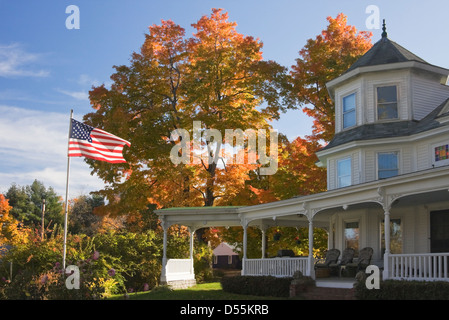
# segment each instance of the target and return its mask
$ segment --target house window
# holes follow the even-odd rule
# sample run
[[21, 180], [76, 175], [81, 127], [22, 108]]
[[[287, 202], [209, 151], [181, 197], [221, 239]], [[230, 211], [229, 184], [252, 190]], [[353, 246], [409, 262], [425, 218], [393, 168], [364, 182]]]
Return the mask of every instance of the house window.
[[377, 87], [377, 112], [378, 120], [395, 119], [399, 118], [398, 117], [397, 91], [397, 86], [387, 86], [383, 87]]
[[357, 221], [353, 222], [346, 222], [345, 225], [344, 235], [345, 239], [345, 248], [353, 248], [358, 254], [359, 246], [359, 223], [360, 222]]
[[388, 152], [384, 153], [378, 153], [378, 179], [383, 179], [395, 176], [399, 174], [398, 161], [398, 152]]
[[351, 127], [356, 125], [356, 100], [355, 93], [353, 93], [343, 98], [343, 128], [346, 128]]
[[449, 159], [449, 145], [448, 144], [444, 145], [438, 146], [434, 148], [435, 154], [434, 162], [435, 160], [435, 162], [447, 160]]
[[[391, 219], [390, 222], [390, 253], [393, 254], [401, 254], [402, 252], [402, 234], [401, 219]], [[382, 221], [381, 224], [381, 237], [382, 241], [381, 246], [383, 254], [385, 251], [385, 230], [384, 221]]]
[[339, 188], [349, 186], [351, 185], [351, 158], [347, 158], [343, 159], [337, 160], [337, 187]]

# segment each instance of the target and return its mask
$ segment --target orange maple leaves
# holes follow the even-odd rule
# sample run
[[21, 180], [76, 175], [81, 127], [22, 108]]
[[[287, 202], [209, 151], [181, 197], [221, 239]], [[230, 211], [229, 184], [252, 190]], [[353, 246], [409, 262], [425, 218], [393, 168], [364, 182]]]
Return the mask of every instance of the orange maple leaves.
[[314, 118], [313, 134], [318, 138], [328, 142], [334, 136], [334, 105], [327, 91], [326, 83], [342, 74], [345, 71], [362, 55], [372, 46], [371, 41], [372, 33], [363, 31], [358, 32], [354, 26], [347, 25], [347, 17], [341, 13], [336, 18], [328, 17], [327, 19], [329, 23], [328, 27], [324, 30], [314, 39], [309, 39], [304, 47], [299, 53], [300, 57], [296, 61], [296, 65], [293, 65], [291, 73], [293, 84], [293, 91], [296, 96], [298, 101], [303, 107], [303, 111]]

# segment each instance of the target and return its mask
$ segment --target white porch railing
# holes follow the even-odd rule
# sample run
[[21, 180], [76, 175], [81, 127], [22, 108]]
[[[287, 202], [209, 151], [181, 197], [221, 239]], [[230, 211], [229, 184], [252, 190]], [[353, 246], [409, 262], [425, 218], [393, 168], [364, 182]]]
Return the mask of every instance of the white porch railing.
[[243, 274], [246, 275], [251, 275], [255, 276], [260, 275], [270, 275], [280, 277], [286, 277], [293, 276], [294, 272], [299, 270], [304, 274], [306, 274], [308, 269], [308, 257], [282, 257], [280, 258], [254, 259], [244, 259]]
[[168, 259], [165, 268], [165, 281], [189, 280], [195, 279], [192, 260], [190, 259]]
[[449, 260], [449, 253], [424, 253], [422, 254], [390, 254], [389, 259], [390, 279], [421, 280], [432, 281], [436, 280], [443, 281], [449, 281], [449, 268], [448, 264]]

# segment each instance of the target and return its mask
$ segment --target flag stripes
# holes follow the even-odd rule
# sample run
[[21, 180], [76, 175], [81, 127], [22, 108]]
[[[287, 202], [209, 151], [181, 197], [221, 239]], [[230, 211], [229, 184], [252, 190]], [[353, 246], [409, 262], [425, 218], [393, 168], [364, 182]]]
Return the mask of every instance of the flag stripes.
[[122, 163], [126, 162], [122, 153], [125, 145], [130, 146], [130, 142], [105, 131], [97, 128], [92, 127], [71, 118], [72, 123], [72, 127], [70, 135], [68, 152], [68, 156], [71, 157], [83, 156], [87, 158], [114, 163]]

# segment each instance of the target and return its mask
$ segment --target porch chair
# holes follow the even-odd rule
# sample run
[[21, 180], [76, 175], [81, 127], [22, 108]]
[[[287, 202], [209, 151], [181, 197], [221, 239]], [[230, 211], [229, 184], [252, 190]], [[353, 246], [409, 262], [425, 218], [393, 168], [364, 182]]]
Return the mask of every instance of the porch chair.
[[366, 247], [361, 250], [360, 250], [357, 262], [349, 263], [345, 267], [348, 268], [355, 270], [355, 274], [360, 271], [365, 270], [368, 265], [370, 265], [371, 260], [373, 253], [373, 249], [370, 247]]
[[355, 250], [352, 248], [347, 248], [343, 251], [341, 260], [337, 263], [331, 263], [330, 266], [331, 269], [335, 269], [338, 270], [338, 276], [341, 277], [341, 273], [342, 269], [346, 267], [348, 264], [353, 263], [354, 253], [355, 255]]
[[[328, 276], [330, 273], [330, 264], [335, 263], [337, 263], [338, 259], [340, 255], [340, 250], [336, 249], [329, 249], [326, 253], [326, 258], [324, 259], [320, 259], [316, 261], [314, 267], [316, 276], [319, 277]], [[319, 275], [323, 273], [323, 276]]]

